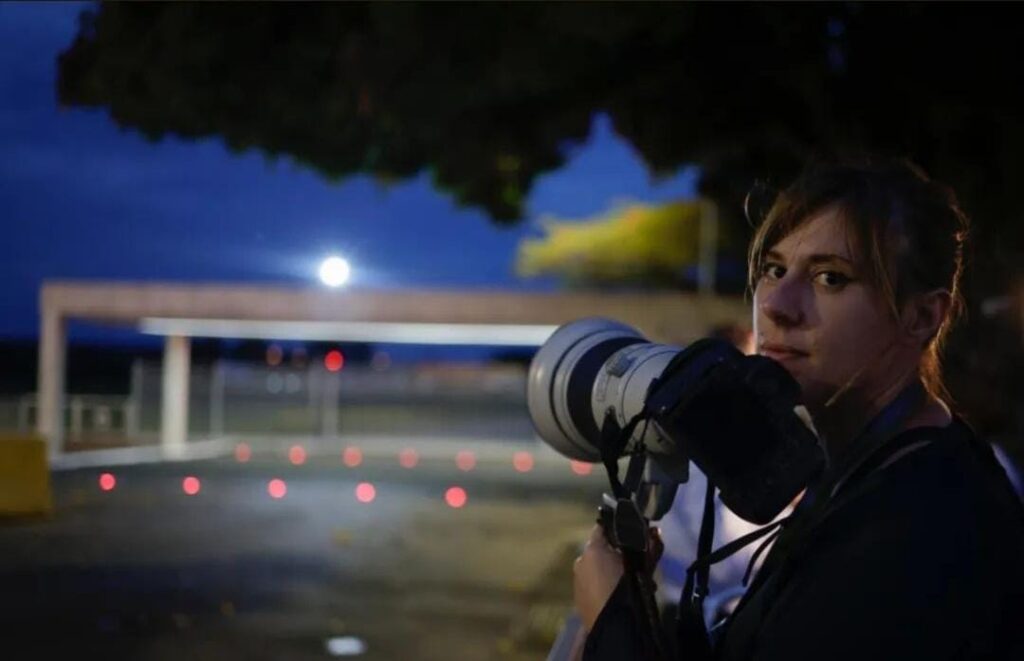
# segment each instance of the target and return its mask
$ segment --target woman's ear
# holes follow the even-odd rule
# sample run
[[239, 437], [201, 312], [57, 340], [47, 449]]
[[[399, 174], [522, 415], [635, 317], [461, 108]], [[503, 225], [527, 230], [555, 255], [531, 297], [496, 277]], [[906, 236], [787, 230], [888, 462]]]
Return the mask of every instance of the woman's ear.
[[946, 289], [937, 289], [912, 296], [903, 306], [902, 327], [907, 339], [918, 346], [924, 347], [935, 337], [949, 313], [952, 303], [952, 297]]

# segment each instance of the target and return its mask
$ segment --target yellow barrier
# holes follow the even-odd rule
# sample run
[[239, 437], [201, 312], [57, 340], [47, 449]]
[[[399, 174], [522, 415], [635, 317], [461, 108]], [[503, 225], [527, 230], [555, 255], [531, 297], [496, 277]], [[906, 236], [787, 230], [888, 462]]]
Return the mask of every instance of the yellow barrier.
[[15, 516], [47, 515], [52, 512], [52, 497], [46, 444], [39, 436], [15, 435], [0, 435], [0, 517]]

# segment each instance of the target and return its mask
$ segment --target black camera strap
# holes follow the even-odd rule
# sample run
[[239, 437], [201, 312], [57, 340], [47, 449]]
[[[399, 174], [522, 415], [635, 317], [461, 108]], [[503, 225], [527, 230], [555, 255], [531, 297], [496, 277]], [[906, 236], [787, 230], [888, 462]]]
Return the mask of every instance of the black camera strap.
[[[814, 531], [830, 514], [858, 496], [867, 487], [862, 478], [911, 445], [919, 444], [919, 440], [910, 437], [905, 441], [892, 442], [902, 426], [926, 396], [923, 386], [918, 380], [907, 387], [875, 417], [851, 445], [844, 456], [836, 458], [807, 490], [792, 515], [747, 535], [751, 537], [777, 524], [778, 541], [734, 611], [733, 616], [745, 607], [755, 593], [765, 590], [770, 592], [764, 597], [770, 602], [784, 583], [787, 575], [796, 565], [800, 555]], [[760, 548], [747, 569], [748, 576], [757, 557], [764, 548]], [[738, 544], [745, 538], [740, 538], [734, 543]]]
[[676, 639], [680, 648], [686, 650], [687, 658], [702, 661], [711, 658], [712, 651], [703, 616], [703, 602], [709, 591], [709, 579], [710, 565], [714, 562], [711, 558], [715, 524], [714, 485], [708, 478], [701, 526], [698, 540], [697, 561], [691, 564], [687, 571], [685, 584], [681, 593], [676, 624]]
[[[649, 417], [646, 408], [628, 421], [624, 428], [620, 428], [613, 407], [606, 411], [601, 430], [601, 442], [600, 446], [601, 460], [608, 474], [610, 486], [616, 499], [630, 498], [632, 496], [619, 478], [618, 461], [639, 423]], [[629, 474], [635, 473], [637, 464], [636, 460], [637, 454], [631, 459]]]
[[660, 623], [660, 618], [654, 594], [656, 587], [652, 578], [648, 555], [648, 522], [632, 498], [631, 489], [635, 489], [645, 462], [645, 454], [642, 449], [631, 456], [625, 484], [619, 478], [618, 461], [639, 423], [649, 417], [646, 409], [635, 416], [621, 429], [612, 408], [606, 412], [601, 431], [601, 460], [606, 469], [614, 496], [614, 504], [606, 504], [600, 508], [598, 522], [602, 527], [609, 542], [621, 552], [623, 557], [624, 577], [639, 629], [645, 639], [644, 646], [657, 661], [668, 661], [671, 657], [670, 647]]
[[902, 448], [889, 442], [925, 397], [925, 392], [922, 384], [916, 380], [908, 386], [873, 419], [857, 438], [848, 445], [847, 452], [833, 460], [815, 483], [809, 486], [794, 513], [793, 524], [787, 532], [779, 541], [787, 555], [803, 544], [810, 533], [833, 510], [849, 497], [841, 499], [837, 497], [848, 485], [857, 483], [864, 474], [869, 472], [888, 456]]
[[[752, 558], [744, 577], [745, 585], [757, 558], [791, 521], [795, 526], [778, 540], [784, 562], [827, 513], [837, 494], [843, 487], [877, 462], [871, 461], [921, 401], [924, 391], [921, 383], [916, 381], [905, 389], [878, 414], [851, 445], [851, 450], [841, 461], [832, 463], [806, 492], [794, 514], [769, 524], [712, 551], [715, 523], [715, 485], [708, 480], [696, 559], [687, 570], [687, 578], [682, 592], [676, 633], [678, 644], [687, 651], [688, 658], [700, 660], [712, 658], [712, 649], [703, 614], [703, 603], [709, 592], [710, 567], [759, 539], [767, 537]], [[658, 617], [646, 560], [646, 540], [618, 540], [615, 531], [609, 529], [615, 521], [639, 519], [646, 528], [646, 522], [632, 500], [630, 489], [645, 460], [642, 448], [631, 457], [625, 485], [620, 479], [618, 463], [639, 423], [650, 418], [647, 406], [621, 428], [612, 409], [607, 410], [601, 429], [601, 460], [606, 469], [615, 499], [615, 509], [603, 508], [599, 521], [605, 528], [606, 536], [623, 552], [625, 574], [641, 626], [651, 650], [660, 658], [667, 658], [667, 649]], [[742, 600], [740, 606], [763, 581], [762, 571]], [[631, 530], [637, 527], [634, 523], [626, 528]], [[636, 538], [635, 530], [628, 537]]]
[[[850, 452], [840, 461], [832, 463], [806, 491], [794, 513], [751, 532], [713, 551], [711, 547], [714, 529], [714, 488], [709, 479], [696, 559], [687, 570], [687, 577], [680, 599], [677, 638], [680, 646], [697, 659], [711, 658], [712, 650], [704, 619], [703, 602], [708, 593], [710, 567], [759, 539], [765, 538], [750, 560], [742, 584], [747, 584], [756, 561], [771, 542], [779, 538], [783, 563], [790, 559], [811, 531], [837, 503], [836, 496], [843, 488], [871, 470], [893, 452], [899, 451], [902, 447], [891, 446], [888, 452], [880, 452], [925, 396], [923, 386], [916, 381], [907, 387], [875, 417], [852, 444]], [[737, 608], [763, 583], [764, 577], [760, 573]]]

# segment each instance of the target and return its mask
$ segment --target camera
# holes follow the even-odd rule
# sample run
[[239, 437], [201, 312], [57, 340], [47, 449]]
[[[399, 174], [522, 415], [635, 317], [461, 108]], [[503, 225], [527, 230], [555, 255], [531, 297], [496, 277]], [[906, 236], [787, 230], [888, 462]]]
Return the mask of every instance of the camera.
[[[824, 467], [824, 454], [799, 405], [800, 387], [783, 366], [764, 356], [746, 356], [725, 340], [706, 338], [684, 347], [651, 343], [632, 327], [611, 319], [592, 317], [567, 323], [556, 330], [534, 356], [529, 369], [527, 391], [529, 414], [538, 435], [556, 451], [572, 459], [593, 462], [607, 460], [610, 450], [616, 457], [646, 455], [645, 477], [637, 490], [646, 516], [656, 520], [668, 510], [678, 484], [687, 480], [690, 460], [698, 466], [718, 489], [723, 503], [744, 520], [765, 524], [777, 516]], [[623, 436], [610, 446], [610, 430]]]

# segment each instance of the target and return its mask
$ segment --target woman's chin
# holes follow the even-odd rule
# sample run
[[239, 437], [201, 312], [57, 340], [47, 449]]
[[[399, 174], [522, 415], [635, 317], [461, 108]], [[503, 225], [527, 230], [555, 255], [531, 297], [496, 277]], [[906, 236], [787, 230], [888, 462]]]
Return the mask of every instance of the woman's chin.
[[801, 389], [800, 402], [813, 414], [822, 410], [834, 393], [836, 389], [823, 386], [820, 382], [795, 377]]

